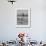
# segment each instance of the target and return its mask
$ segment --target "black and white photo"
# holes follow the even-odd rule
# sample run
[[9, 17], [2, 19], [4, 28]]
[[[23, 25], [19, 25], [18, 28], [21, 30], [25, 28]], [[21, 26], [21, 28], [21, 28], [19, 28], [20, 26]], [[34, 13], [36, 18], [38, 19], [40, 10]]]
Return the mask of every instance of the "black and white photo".
[[17, 9], [16, 12], [16, 26], [19, 27], [30, 27], [30, 23], [31, 25], [30, 20], [31, 20], [30, 17], [31, 17], [30, 10], [29, 8], [19, 8], [21, 9]]

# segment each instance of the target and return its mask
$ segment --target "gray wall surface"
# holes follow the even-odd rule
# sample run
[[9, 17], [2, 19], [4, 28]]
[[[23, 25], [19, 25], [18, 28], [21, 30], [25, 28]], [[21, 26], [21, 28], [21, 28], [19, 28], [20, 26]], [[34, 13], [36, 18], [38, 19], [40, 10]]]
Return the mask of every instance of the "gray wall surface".
[[[14, 4], [15, 5], [13, 5], [6, 0], [0, 0], [0, 40], [15, 40], [17, 36], [18, 32], [25, 32], [30, 34], [32, 39], [35, 40], [39, 41], [42, 40], [46, 40], [46, 0], [17, 0], [16, 4], [15, 2]], [[28, 28], [24, 29], [26, 28], [23, 29], [22, 27], [22, 29], [20, 28], [16, 28], [16, 14], [15, 16], [16, 12], [16, 8], [31, 8], [31, 28], [30, 29]]]

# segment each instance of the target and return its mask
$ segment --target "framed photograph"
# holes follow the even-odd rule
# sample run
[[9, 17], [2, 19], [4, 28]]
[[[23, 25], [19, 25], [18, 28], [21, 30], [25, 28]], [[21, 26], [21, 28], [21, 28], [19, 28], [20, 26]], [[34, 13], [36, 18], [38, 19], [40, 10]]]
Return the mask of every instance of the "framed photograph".
[[29, 8], [17, 8], [16, 11], [16, 27], [19, 28], [30, 28], [31, 26], [31, 9]]

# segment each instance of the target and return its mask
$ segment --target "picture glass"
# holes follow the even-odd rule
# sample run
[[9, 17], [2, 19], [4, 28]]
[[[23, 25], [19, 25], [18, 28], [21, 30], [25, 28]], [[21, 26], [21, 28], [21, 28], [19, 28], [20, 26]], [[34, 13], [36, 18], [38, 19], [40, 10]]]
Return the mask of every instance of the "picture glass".
[[30, 9], [24, 8], [25, 9], [20, 8], [22, 9], [17, 9], [16, 16], [16, 26], [19, 27], [29, 27], [30, 25]]

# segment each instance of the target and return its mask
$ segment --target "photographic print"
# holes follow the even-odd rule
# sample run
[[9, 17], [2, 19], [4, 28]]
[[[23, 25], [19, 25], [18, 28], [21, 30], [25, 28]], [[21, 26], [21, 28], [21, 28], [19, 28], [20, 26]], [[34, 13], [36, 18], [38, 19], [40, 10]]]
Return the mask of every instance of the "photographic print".
[[28, 8], [22, 8], [20, 9], [16, 9], [16, 27], [20, 27], [18, 28], [22, 27], [22, 28], [26, 27], [30, 27], [30, 16], [31, 18], [30, 9]]

